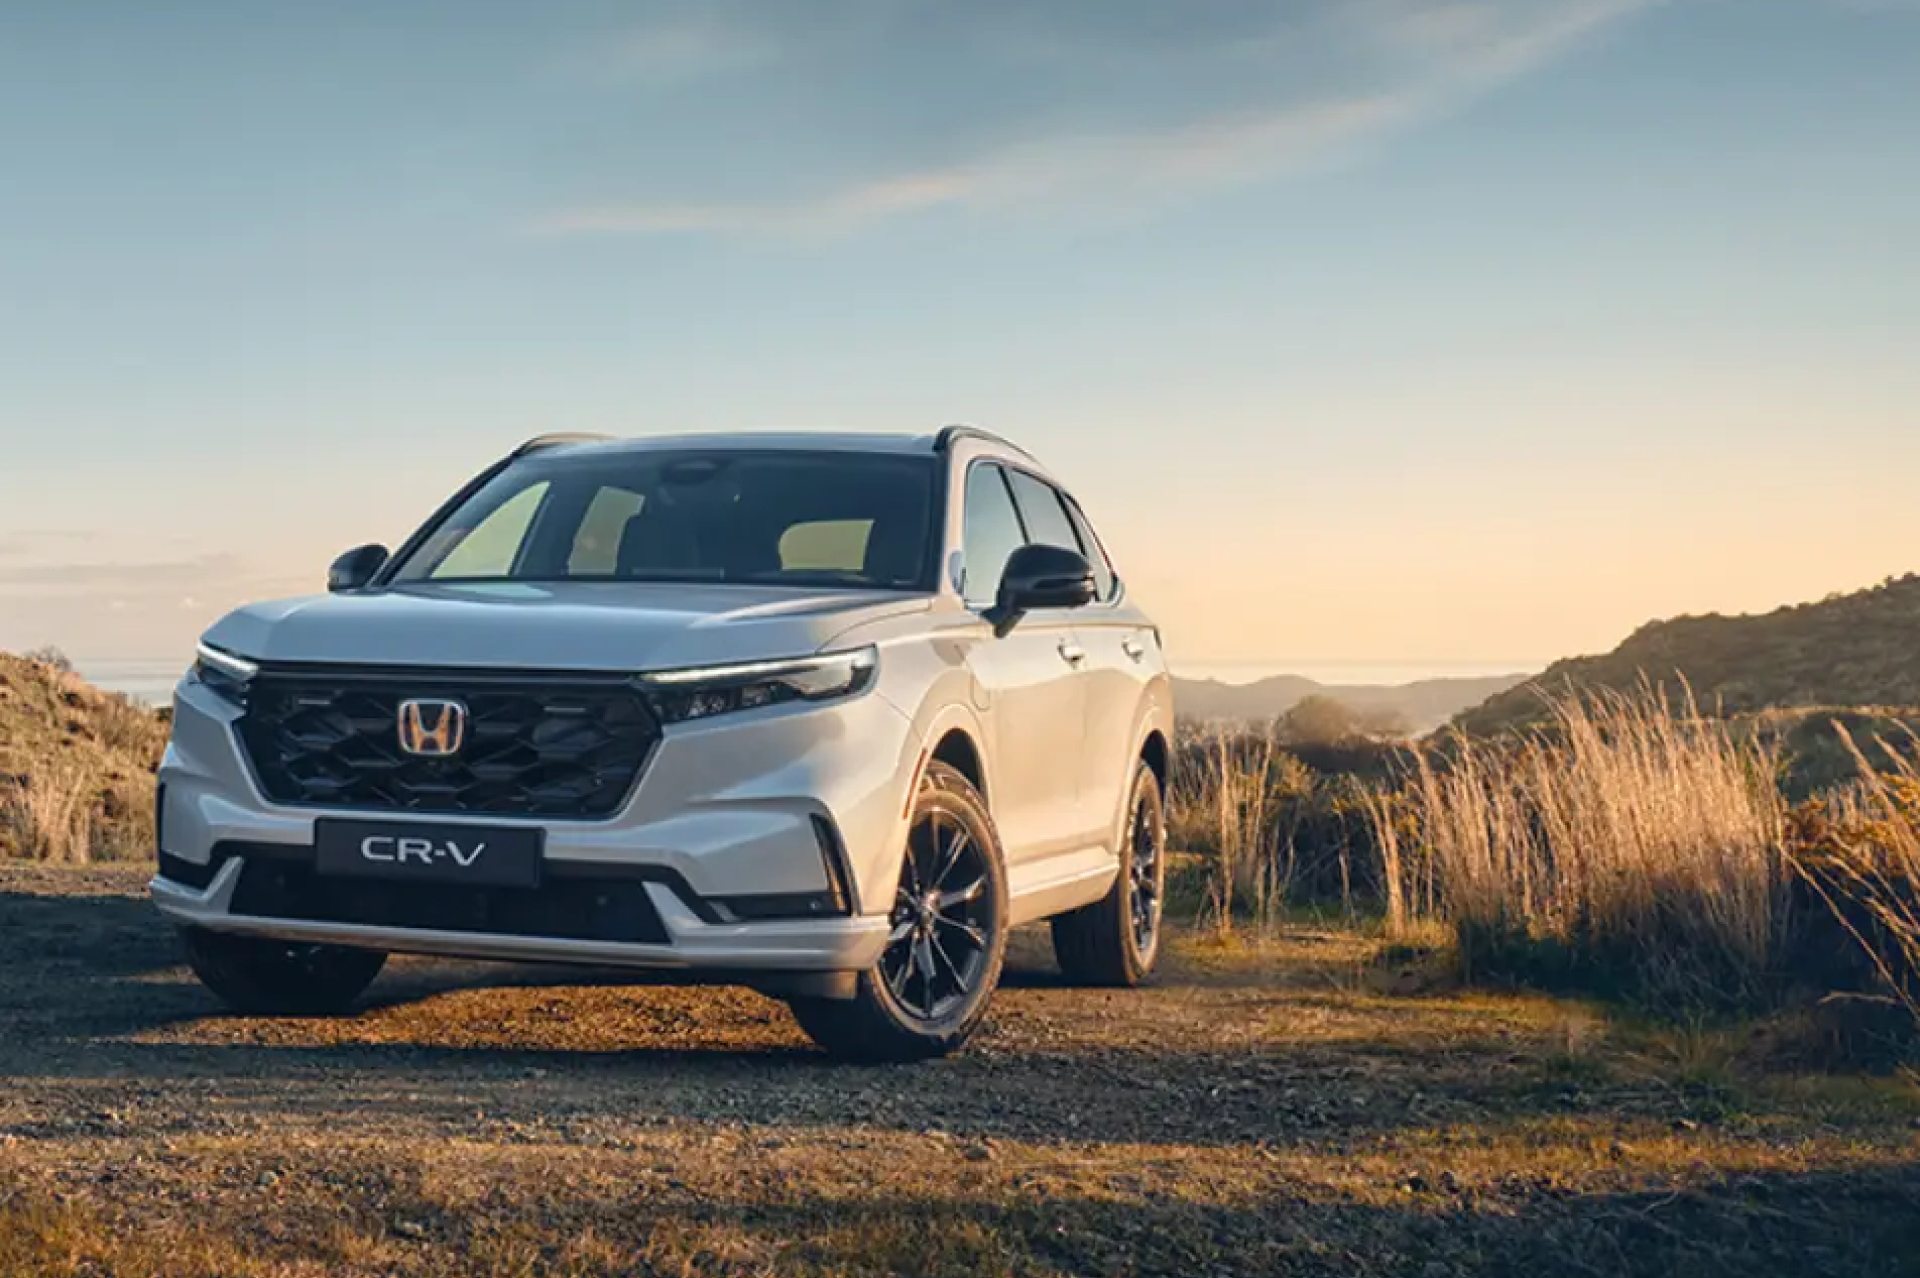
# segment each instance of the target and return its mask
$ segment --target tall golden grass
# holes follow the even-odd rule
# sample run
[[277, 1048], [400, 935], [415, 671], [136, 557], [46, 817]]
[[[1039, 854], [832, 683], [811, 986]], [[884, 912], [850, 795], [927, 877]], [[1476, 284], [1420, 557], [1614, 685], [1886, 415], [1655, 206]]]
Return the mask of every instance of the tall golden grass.
[[1795, 812], [1790, 847], [1794, 867], [1824, 903], [1879, 977], [1879, 985], [1920, 1023], [1920, 761], [1920, 740], [1877, 743], [1892, 763], [1884, 770], [1875, 767], [1844, 727], [1834, 726], [1859, 765], [1860, 780], [1845, 791]]
[[1271, 930], [1279, 921], [1291, 891], [1295, 858], [1294, 838], [1302, 805], [1311, 799], [1317, 779], [1268, 732], [1218, 731], [1185, 738], [1169, 814], [1169, 836], [1176, 848], [1205, 855], [1210, 861], [1201, 908], [1201, 924], [1221, 933], [1234, 931], [1237, 920], [1248, 920], [1256, 930]]
[[99, 786], [95, 768], [72, 753], [58, 753], [44, 759], [34, 771], [19, 782], [0, 789], [0, 820], [10, 829], [13, 845], [29, 858], [79, 864], [93, 860], [96, 840], [96, 810]]
[[[1449, 938], [1468, 975], [1577, 986], [1675, 1010], [1760, 1008], [1808, 993], [1834, 1007], [1897, 1003], [1920, 1025], [1920, 734], [1858, 745], [1837, 720], [1831, 728], [1857, 768], [1854, 780], [1796, 808], [1787, 801], [1779, 735], [1701, 713], [1688, 692], [1673, 697], [1645, 685], [1634, 694], [1570, 693], [1551, 699], [1547, 726], [1490, 742], [1451, 734], [1400, 755], [1398, 781], [1359, 787], [1356, 849], [1372, 858], [1358, 878], [1376, 894], [1390, 936], [1423, 944]], [[1211, 859], [1212, 877], [1202, 921], [1231, 930], [1235, 906], [1289, 901], [1301, 801], [1314, 812], [1345, 804], [1348, 790], [1315, 778], [1269, 740], [1246, 735], [1187, 741], [1171, 827], [1181, 846]], [[1350, 883], [1342, 846], [1342, 897]]]
[[1542, 964], [1658, 995], [1739, 992], [1765, 978], [1787, 924], [1789, 878], [1783, 852], [1786, 808], [1777, 783], [1778, 761], [1768, 745], [1736, 736], [1724, 721], [1702, 717], [1692, 702], [1644, 688], [1636, 694], [1565, 695], [1552, 700], [1552, 726], [1504, 744], [1482, 745], [1458, 737], [1421, 754], [1405, 796], [1411, 822], [1438, 884], [1433, 903], [1455, 934], [1465, 963], [1524, 968]]

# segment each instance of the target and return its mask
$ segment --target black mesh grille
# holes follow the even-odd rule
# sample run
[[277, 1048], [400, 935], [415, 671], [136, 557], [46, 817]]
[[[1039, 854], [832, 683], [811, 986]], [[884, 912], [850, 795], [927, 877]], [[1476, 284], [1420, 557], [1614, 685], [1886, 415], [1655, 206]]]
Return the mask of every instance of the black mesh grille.
[[[506, 815], [568, 819], [605, 818], [617, 812], [659, 737], [659, 728], [638, 690], [622, 679], [490, 675], [447, 671], [359, 672], [268, 670], [254, 678], [239, 732], [263, 791], [276, 803], [363, 810]], [[464, 744], [453, 759], [420, 758], [401, 751], [397, 721], [401, 702], [417, 698], [456, 700], [469, 712]]]
[[373, 926], [611, 942], [665, 944], [670, 939], [640, 879], [557, 878], [536, 889], [493, 888], [335, 878], [316, 874], [306, 865], [247, 860], [233, 897], [231, 910], [238, 915]]

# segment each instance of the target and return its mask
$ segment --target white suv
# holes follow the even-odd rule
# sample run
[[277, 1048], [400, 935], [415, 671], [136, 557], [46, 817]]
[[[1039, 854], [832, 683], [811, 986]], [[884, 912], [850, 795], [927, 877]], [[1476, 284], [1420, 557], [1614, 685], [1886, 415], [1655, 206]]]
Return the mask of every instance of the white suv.
[[244, 607], [213, 626], [176, 694], [172, 738], [160, 771], [157, 904], [182, 929], [195, 973], [241, 1010], [281, 1014], [342, 1012], [368, 987], [390, 951], [625, 966], [751, 986], [789, 1002], [805, 1031], [835, 1054], [871, 1059], [921, 1058], [954, 1049], [980, 1022], [997, 982], [1010, 927], [1049, 917], [1058, 961], [1075, 981], [1131, 986], [1148, 975], [1158, 948], [1165, 869], [1163, 815], [1173, 708], [1158, 631], [1129, 600], [1081, 509], [1027, 453], [995, 436], [956, 426], [933, 437], [717, 436], [615, 441], [570, 436], [536, 439], [466, 485], [394, 554], [366, 546], [335, 561], [327, 595]]

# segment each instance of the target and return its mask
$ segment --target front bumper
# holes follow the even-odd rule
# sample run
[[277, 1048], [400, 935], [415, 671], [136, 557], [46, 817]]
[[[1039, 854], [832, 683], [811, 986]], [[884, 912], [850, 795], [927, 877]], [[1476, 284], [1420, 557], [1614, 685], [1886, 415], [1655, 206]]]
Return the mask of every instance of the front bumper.
[[[227, 932], [386, 950], [518, 961], [556, 961], [747, 978], [762, 973], [849, 973], [877, 964], [889, 926], [884, 911], [890, 903], [919, 749], [904, 715], [872, 692], [822, 706], [781, 707], [672, 728], [664, 735], [625, 806], [611, 820], [531, 821], [422, 814], [438, 826], [528, 824], [543, 829], [547, 876], [636, 878], [658, 923], [633, 940], [383, 924], [267, 909], [236, 891], [253, 858], [232, 853], [240, 847], [291, 863], [311, 857], [315, 820], [330, 817], [409, 819], [408, 814], [291, 807], [265, 801], [234, 731], [238, 710], [191, 680], [176, 691], [173, 735], [160, 770], [160, 852], [172, 869], [151, 881], [151, 898], [176, 923]], [[747, 908], [784, 901], [805, 902], [812, 915], [823, 896], [837, 897], [850, 911], [823, 918], [760, 915]]]
[[890, 926], [885, 916], [722, 924], [704, 923], [668, 885], [650, 882], [643, 885], [670, 939], [666, 944], [596, 941], [496, 933], [405, 928], [236, 914], [231, 907], [244, 862], [237, 858], [224, 864], [204, 890], [156, 876], [150, 883], [150, 895], [164, 916], [180, 924], [291, 941], [346, 945], [390, 951], [513, 961], [541, 961], [671, 970], [758, 973], [780, 971], [852, 972], [877, 964]]

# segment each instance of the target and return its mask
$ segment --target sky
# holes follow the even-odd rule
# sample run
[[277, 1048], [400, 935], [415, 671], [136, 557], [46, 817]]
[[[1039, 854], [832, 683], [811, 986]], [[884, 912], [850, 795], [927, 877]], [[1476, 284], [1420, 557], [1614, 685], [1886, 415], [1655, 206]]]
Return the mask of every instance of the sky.
[[468, 476], [531, 434], [782, 429], [921, 431], [970, 420], [1021, 440], [1075, 488], [1181, 662], [1524, 666], [1609, 647], [1653, 617], [1771, 609], [1920, 567], [1920, 0], [881, 0], [340, 4], [78, 1], [0, 6], [0, 648], [54, 643], [81, 657], [183, 657], [202, 628], [246, 599], [313, 592], [336, 552], [368, 540], [394, 544]]

